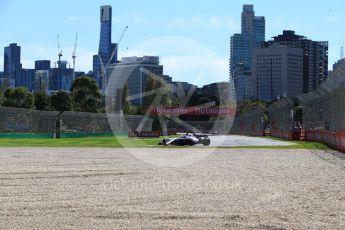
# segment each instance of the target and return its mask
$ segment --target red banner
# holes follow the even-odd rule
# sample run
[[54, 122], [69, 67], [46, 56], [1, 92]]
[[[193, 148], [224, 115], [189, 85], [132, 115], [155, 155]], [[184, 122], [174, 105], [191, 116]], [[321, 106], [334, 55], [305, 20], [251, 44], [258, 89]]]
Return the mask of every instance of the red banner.
[[159, 106], [155, 107], [150, 107], [151, 114], [160, 115], [204, 115], [215, 116], [222, 115], [235, 116], [236, 112], [236, 108], [232, 107], [172, 107]]

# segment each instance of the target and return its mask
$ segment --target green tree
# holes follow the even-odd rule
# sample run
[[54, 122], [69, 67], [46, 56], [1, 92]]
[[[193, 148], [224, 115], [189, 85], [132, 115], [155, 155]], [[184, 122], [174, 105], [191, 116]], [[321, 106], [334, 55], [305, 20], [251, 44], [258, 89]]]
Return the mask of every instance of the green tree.
[[19, 87], [12, 89], [10, 88], [6, 89], [3, 95], [4, 96], [4, 100], [2, 104], [3, 106], [21, 108], [31, 109], [34, 108], [34, 98], [33, 94], [23, 87]]
[[75, 111], [86, 112], [99, 112], [101, 109], [102, 105], [100, 92], [95, 80], [92, 79], [88, 77], [80, 77], [76, 79], [75, 79], [73, 83], [71, 88], [72, 96], [72, 101], [73, 107]]
[[257, 109], [261, 109], [262, 111], [266, 111], [268, 106], [269, 105], [265, 102], [261, 101], [256, 101], [246, 100], [248, 101], [243, 101], [238, 103], [237, 106], [237, 115], [244, 114], [253, 111]]
[[62, 112], [67, 111], [71, 111], [72, 109], [72, 104], [71, 93], [61, 90], [51, 96], [51, 106], [56, 110]]
[[34, 104], [36, 108], [36, 110], [45, 110], [49, 105], [49, 99], [48, 95], [43, 92], [38, 92], [34, 94]]
[[[148, 93], [154, 89], [155, 87], [155, 79], [152, 77], [150, 75], [147, 79], [145, 87], [145, 92], [143, 93]], [[149, 106], [151, 105], [153, 100], [155, 96], [155, 94], [150, 94], [152, 95], [148, 95], [143, 98], [144, 106]]]
[[[150, 95], [145, 96], [144, 99], [144, 105], [146, 106], [169, 105], [170, 99], [170, 97], [168, 87], [162, 80], [157, 77], [153, 76], [148, 76], [145, 89], [145, 92], [149, 94]], [[155, 101], [155, 100], [158, 96], [160, 99], [159, 101]]]
[[4, 101], [5, 97], [4, 99], [4, 93], [7, 87], [3, 86], [5, 85], [0, 85], [0, 104], [2, 105]]
[[129, 97], [128, 83], [126, 82], [123, 88], [122, 97], [122, 109], [124, 113], [128, 114], [132, 114], [131, 108], [130, 101], [127, 100], [128, 95]]

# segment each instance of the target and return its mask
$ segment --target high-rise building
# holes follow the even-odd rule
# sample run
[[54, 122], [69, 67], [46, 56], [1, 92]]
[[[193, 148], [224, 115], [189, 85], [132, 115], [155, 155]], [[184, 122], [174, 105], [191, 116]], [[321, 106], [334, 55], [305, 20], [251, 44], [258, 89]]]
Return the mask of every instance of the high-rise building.
[[197, 86], [192, 84], [188, 82], [182, 81], [172, 81], [172, 83], [170, 83], [174, 86], [171, 90], [171, 93], [177, 95], [179, 95], [182, 91], [184, 94], [193, 93], [193, 91], [198, 90]]
[[254, 81], [252, 74], [251, 68], [242, 63], [238, 63], [235, 67], [234, 70], [234, 74], [237, 78], [234, 78], [235, 91], [236, 99], [238, 101], [251, 100], [255, 100], [257, 99], [256, 88], [256, 81]]
[[265, 41], [265, 17], [261, 16], [256, 16], [254, 19], [254, 47], [260, 47], [261, 43], [261, 42]]
[[58, 68], [51, 68], [50, 72], [49, 81], [49, 90], [51, 91], [55, 91], [62, 90], [69, 91], [72, 85], [74, 78], [74, 70], [71, 68], [67, 68], [67, 61], [58, 61]]
[[163, 77], [164, 81], [168, 84], [171, 84], [172, 82], [172, 77], [171, 77], [168, 75], [163, 75]]
[[283, 97], [293, 97], [302, 94], [303, 90], [303, 50], [300, 48], [295, 48], [284, 46], [272, 46], [267, 48], [255, 48], [253, 52], [252, 75], [257, 87], [257, 96], [259, 100], [267, 101], [270, 102]]
[[219, 101], [220, 105], [225, 105], [230, 103], [231, 101], [231, 83], [229, 82], [215, 82], [217, 83], [213, 83], [206, 85], [204, 85], [201, 90], [202, 90], [203, 94], [211, 96], [217, 98]]
[[270, 47], [278, 45], [282, 45], [295, 48], [301, 48], [303, 51], [303, 93], [309, 92], [315, 89], [327, 78], [328, 74], [328, 42], [324, 41], [313, 41], [303, 36], [296, 35], [294, 31], [284, 30], [282, 35], [279, 35], [273, 38], [273, 40], [267, 41], [262, 43], [262, 47]]
[[0, 71], [0, 87], [2, 88], [6, 88], [8, 87], [4, 84], [7, 82], [7, 79], [4, 78], [4, 76], [3, 72]]
[[33, 90], [35, 92], [42, 92], [48, 94], [49, 94], [49, 79], [50, 71], [48, 70], [36, 70], [35, 73], [34, 83]]
[[12, 88], [16, 86], [16, 84], [15, 80], [18, 73], [22, 67], [21, 61], [21, 47], [16, 44], [17, 43], [13, 43], [6, 47], [4, 49], [4, 78], [7, 78], [8, 80], [9, 87], [13, 87]]
[[[252, 81], [247, 77], [251, 75], [252, 55], [253, 48], [260, 47], [261, 43], [265, 41], [265, 17], [259, 16], [255, 16], [255, 13], [253, 5], [243, 5], [243, 11], [241, 15], [241, 32], [239, 35], [238, 33], [233, 35], [230, 40], [230, 81], [234, 83], [236, 93], [237, 100], [244, 100], [249, 99], [253, 97], [253, 95], [248, 95], [248, 93], [253, 91], [249, 88], [253, 86], [252, 85]], [[245, 72], [240, 72], [243, 70]]]
[[108, 71], [113, 74], [116, 81], [114, 87], [119, 87], [118, 89], [122, 88], [125, 82], [127, 82], [129, 95], [136, 97], [131, 100], [132, 105], [142, 105], [144, 101], [144, 96], [143, 94], [146, 88], [147, 79], [151, 75], [157, 76], [163, 78], [163, 66], [159, 62], [159, 57], [154, 56], [150, 56], [138, 57], [130, 57], [122, 58], [121, 62], [120, 62], [115, 65], [110, 65]]
[[241, 33], [243, 34], [247, 34], [251, 35], [253, 34], [254, 22], [255, 14], [253, 5], [243, 5], [243, 10], [241, 14]]
[[231, 41], [230, 46], [231, 46], [230, 61], [230, 76], [235, 77], [234, 73], [236, 66], [236, 65], [240, 64], [249, 67], [251, 66], [251, 55], [252, 45], [248, 40], [246, 36], [242, 34], [235, 34], [231, 37]]
[[82, 76], [86, 76], [85, 72], [81, 71], [76, 71], [75, 74], [75, 78], [82, 77]]
[[50, 70], [51, 62], [50, 60], [39, 60], [35, 61], [35, 70]]
[[19, 69], [16, 71], [15, 82], [15, 87], [24, 87], [31, 91], [32, 90], [33, 90], [34, 81], [35, 75], [35, 70], [33, 69]]
[[[100, 32], [100, 38], [99, 45], [98, 54], [93, 56], [93, 71], [94, 77], [100, 88], [104, 90], [106, 86], [108, 79], [106, 75], [104, 80], [102, 78], [102, 67], [101, 65], [105, 66], [108, 62], [112, 64], [117, 62], [117, 44], [111, 42], [112, 20], [112, 7], [108, 5], [100, 6], [100, 21], [101, 25]], [[114, 57], [110, 60], [112, 54], [115, 49]]]
[[49, 79], [51, 67], [51, 61], [49, 60], [36, 60], [35, 63], [35, 73], [33, 81], [33, 85], [32, 90], [35, 92], [42, 92], [48, 94], [49, 94]]

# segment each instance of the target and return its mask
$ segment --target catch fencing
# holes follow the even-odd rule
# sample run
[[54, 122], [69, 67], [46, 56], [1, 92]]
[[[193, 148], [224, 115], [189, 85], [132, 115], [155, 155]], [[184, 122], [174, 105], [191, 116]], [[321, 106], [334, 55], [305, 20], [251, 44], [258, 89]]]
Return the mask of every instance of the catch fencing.
[[345, 60], [340, 61], [334, 71], [330, 74], [328, 78], [317, 90], [297, 97], [299, 101], [299, 104], [303, 111], [303, 126], [306, 131], [306, 139], [310, 141], [316, 141], [325, 143], [341, 151], [345, 151], [345, 76]]
[[345, 131], [345, 60], [343, 63], [339, 64], [335, 70], [331, 73], [326, 81], [316, 90], [312, 92], [302, 95], [298, 97], [299, 103], [303, 110], [303, 120], [304, 128], [308, 130], [317, 130], [340, 131]]
[[[300, 95], [293, 99], [289, 98], [285, 98], [271, 104], [268, 109], [270, 120], [271, 135], [277, 137], [295, 140], [302, 140], [322, 142], [339, 150], [345, 151], [345, 59], [336, 65], [338, 66], [331, 72], [326, 81], [319, 87], [315, 90], [306, 94]], [[297, 116], [299, 110], [301, 117]]]
[[293, 132], [294, 118], [293, 114], [294, 108], [294, 101], [289, 98], [285, 98], [275, 102], [268, 107], [268, 109], [270, 120], [270, 132], [271, 136], [289, 139], [293, 139]]
[[262, 110], [258, 109], [251, 112], [246, 113], [238, 116], [236, 116], [231, 129], [231, 133], [233, 134], [248, 135], [259, 136], [263, 136], [265, 127], [264, 122], [264, 114]]

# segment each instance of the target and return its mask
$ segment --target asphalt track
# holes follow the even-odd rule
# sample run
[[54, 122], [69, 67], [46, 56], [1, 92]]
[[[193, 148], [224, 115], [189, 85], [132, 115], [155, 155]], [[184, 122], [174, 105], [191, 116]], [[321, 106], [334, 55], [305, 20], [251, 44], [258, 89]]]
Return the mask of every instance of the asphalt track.
[[210, 136], [211, 144], [210, 146], [217, 147], [230, 147], [251, 146], [287, 146], [294, 145], [295, 143], [284, 141], [275, 140], [261, 137], [254, 137], [235, 135], [228, 135], [224, 136], [220, 135], [215, 135], [217, 136]]
[[[0, 229], [226, 229], [345, 229], [345, 161], [340, 153], [335, 154], [321, 151], [265, 149], [238, 149], [220, 148], [203, 158], [199, 157], [207, 148], [150, 148], [130, 149], [130, 154], [124, 149], [96, 148], [0, 148]], [[163, 156], [165, 160], [177, 159], [181, 156], [189, 156], [183, 161], [195, 162], [184, 167], [159, 167], [139, 160], [134, 154], [151, 156], [151, 160]]]

